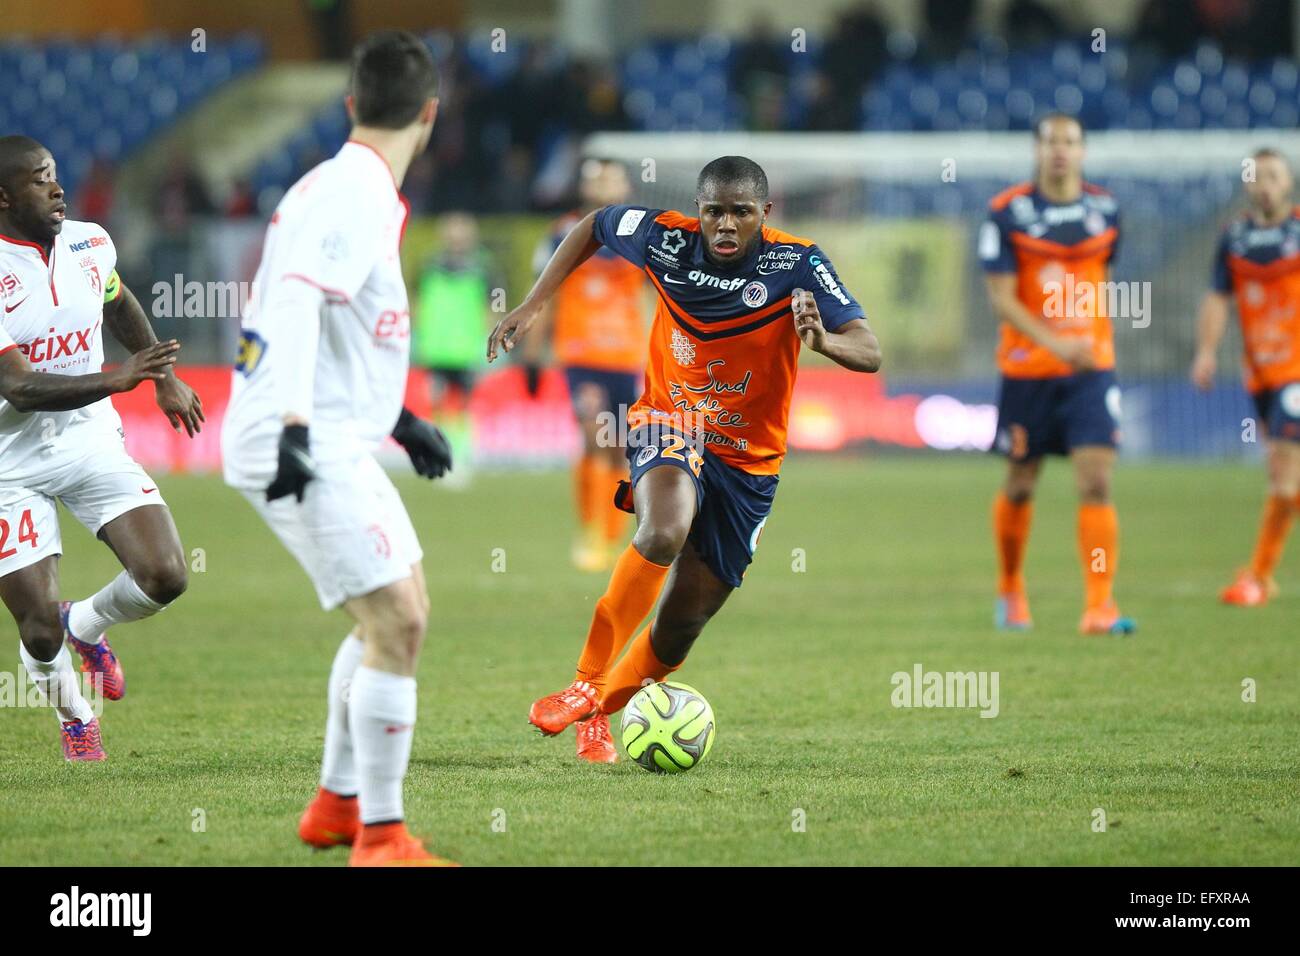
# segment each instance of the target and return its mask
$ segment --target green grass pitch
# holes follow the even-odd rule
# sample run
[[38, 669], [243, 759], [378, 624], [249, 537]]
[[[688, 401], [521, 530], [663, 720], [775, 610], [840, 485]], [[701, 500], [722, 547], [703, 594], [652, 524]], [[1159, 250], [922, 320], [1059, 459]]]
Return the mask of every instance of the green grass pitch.
[[[823, 459], [793, 456], [784, 472], [774, 511], [745, 584], [705, 632], [679, 676], [709, 697], [719, 720], [715, 749], [698, 770], [657, 778], [626, 761], [610, 768], [577, 764], [572, 733], [541, 740], [524, 722], [530, 701], [567, 683], [603, 578], [569, 568], [570, 493], [565, 474], [483, 476], [463, 493], [398, 479], [425, 546], [433, 619], [420, 670], [420, 715], [406, 792], [408, 821], [439, 852], [467, 864], [1294, 864], [1300, 856], [1300, 545], [1279, 570], [1285, 594], [1267, 608], [1245, 611], [1218, 606], [1215, 594], [1249, 553], [1263, 492], [1263, 469], [1244, 466], [1122, 465], [1116, 482], [1124, 538], [1117, 596], [1141, 627], [1134, 638], [1079, 638], [1080, 586], [1069, 469], [1054, 461], [1044, 477], [1027, 564], [1035, 632], [999, 635], [991, 629], [992, 548], [987, 515], [1001, 465], [987, 457]], [[244, 502], [214, 478], [172, 478], [161, 483], [189, 549], [203, 548], [206, 566], [175, 608], [113, 635], [130, 683], [126, 700], [105, 705], [106, 765], [66, 765], [49, 711], [15, 707], [0, 713], [0, 864], [344, 865], [345, 851], [314, 852], [296, 842], [296, 817], [316, 786], [328, 664], [348, 626], [342, 613], [322, 614], [304, 575]], [[999, 672], [1000, 715], [985, 720], [973, 709], [894, 709], [890, 676], [920, 663], [926, 670]], [[112, 556], [65, 516], [64, 592], [79, 598], [117, 572]], [[19, 669], [15, 629], [4, 617], [0, 672]], [[1243, 679], [1256, 681], [1257, 701], [1243, 702]], [[1098, 807], [1108, 828], [1093, 831]]]

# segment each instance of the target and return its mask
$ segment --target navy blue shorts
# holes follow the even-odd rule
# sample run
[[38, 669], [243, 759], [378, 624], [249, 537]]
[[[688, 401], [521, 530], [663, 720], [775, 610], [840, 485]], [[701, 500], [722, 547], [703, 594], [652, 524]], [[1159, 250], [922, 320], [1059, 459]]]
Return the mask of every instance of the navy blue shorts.
[[710, 450], [697, 451], [683, 435], [672, 431], [643, 426], [629, 433], [627, 453], [633, 490], [644, 474], [655, 467], [672, 466], [680, 468], [692, 477], [697, 497], [697, 512], [689, 533], [689, 540], [706, 565], [721, 581], [733, 588], [740, 588], [744, 574], [752, 559], [775, 496], [778, 480], [777, 475], [752, 475], [724, 463]]
[[994, 449], [1015, 461], [1033, 460], [1044, 455], [1067, 455], [1075, 448], [1085, 446], [1117, 447], [1119, 438], [1120, 390], [1113, 370], [1079, 372], [1069, 376], [1041, 379], [1022, 379], [1003, 377], [1000, 389], [998, 422]]
[[1278, 389], [1266, 389], [1251, 395], [1256, 407], [1258, 421], [1263, 424], [1267, 437], [1295, 441], [1300, 441], [1300, 382], [1292, 382]]
[[619, 372], [576, 366], [565, 366], [564, 372], [575, 414], [582, 415], [578, 405], [578, 396], [582, 390], [594, 385], [604, 392], [600, 411], [614, 413], [621, 422], [640, 396], [640, 376], [636, 373]]

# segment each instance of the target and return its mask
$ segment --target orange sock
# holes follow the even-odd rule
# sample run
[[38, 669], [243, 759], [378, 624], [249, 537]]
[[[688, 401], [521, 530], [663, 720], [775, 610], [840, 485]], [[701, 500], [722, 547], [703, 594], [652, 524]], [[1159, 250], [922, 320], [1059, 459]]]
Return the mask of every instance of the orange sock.
[[1116, 508], [1110, 504], [1081, 504], [1078, 513], [1078, 543], [1084, 575], [1086, 608], [1092, 609], [1111, 602], [1113, 581], [1118, 561], [1119, 530]]
[[658, 659], [652, 648], [650, 638], [653, 622], [640, 632], [626, 654], [609, 673], [604, 696], [601, 703], [601, 711], [606, 714], [612, 714], [622, 709], [647, 680], [658, 683], [682, 665], [668, 666]]
[[584, 648], [578, 662], [575, 679], [586, 681], [603, 690], [607, 669], [630, 639], [635, 629], [653, 609], [664, 583], [669, 567], [655, 564], [647, 560], [629, 544], [616, 563], [606, 592], [597, 602]]
[[585, 528], [591, 525], [597, 513], [593, 509], [594, 494], [593, 488], [599, 484], [599, 475], [597, 470], [600, 465], [599, 460], [591, 455], [583, 454], [576, 463], [574, 470], [574, 485], [577, 508], [580, 523]]
[[1251, 564], [1252, 575], [1261, 580], [1270, 577], [1281, 557], [1287, 536], [1295, 514], [1297, 504], [1289, 499], [1278, 496], [1270, 496], [1266, 501], [1262, 517], [1257, 541]]
[[1013, 502], [1003, 492], [999, 492], [995, 499], [993, 510], [993, 523], [999, 563], [999, 594], [1023, 593], [1025, 589], [1022, 568], [1033, 512], [1032, 499], [1018, 504]]

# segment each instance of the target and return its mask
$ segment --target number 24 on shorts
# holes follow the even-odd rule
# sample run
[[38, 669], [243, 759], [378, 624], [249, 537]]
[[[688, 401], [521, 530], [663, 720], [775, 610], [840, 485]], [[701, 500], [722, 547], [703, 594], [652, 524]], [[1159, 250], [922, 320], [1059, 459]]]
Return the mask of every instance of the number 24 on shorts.
[[[22, 513], [17, 526], [17, 544], [29, 544], [33, 548], [37, 547], [38, 539], [32, 517], [31, 510], [27, 509]], [[4, 518], [0, 518], [0, 561], [18, 553], [18, 547], [9, 547], [9, 539], [11, 532], [10, 522]]]

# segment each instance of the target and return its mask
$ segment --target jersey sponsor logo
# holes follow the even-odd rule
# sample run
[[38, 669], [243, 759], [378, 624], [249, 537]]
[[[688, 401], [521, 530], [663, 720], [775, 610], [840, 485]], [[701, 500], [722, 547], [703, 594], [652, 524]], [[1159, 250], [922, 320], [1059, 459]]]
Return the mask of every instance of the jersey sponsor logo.
[[1076, 203], [1068, 206], [1045, 208], [1042, 213], [1042, 221], [1049, 226], [1080, 221], [1085, 218], [1085, 211], [1082, 203]]
[[16, 273], [10, 273], [0, 278], [0, 295], [6, 298], [10, 298], [17, 293], [23, 291], [23, 285]]
[[688, 366], [694, 363], [696, 355], [696, 348], [693, 342], [674, 326], [672, 328], [670, 349], [674, 358], [679, 365]]
[[752, 378], [752, 370], [746, 370], [740, 379], [731, 381], [719, 378], [717, 372], [726, 364], [724, 359], [714, 359], [707, 364], [708, 381], [697, 385], [681, 382], [669, 382], [669, 397], [675, 410], [692, 415], [705, 426], [745, 428], [751, 424], [738, 412], [733, 411], [717, 396], [745, 395]]
[[85, 329], [72, 331], [65, 334], [57, 334], [54, 328], [49, 328], [49, 337], [39, 337], [28, 343], [19, 343], [18, 348], [33, 365], [90, 352], [92, 345], [92, 336], [101, 324], [97, 321], [94, 325]]
[[103, 236], [95, 236], [79, 242], [71, 244], [68, 247], [71, 252], [79, 252], [93, 248], [107, 246], [108, 242], [107, 237]]
[[1094, 210], [1087, 213], [1084, 219], [1084, 228], [1087, 233], [1091, 235], [1098, 235], [1105, 231], [1106, 225], [1105, 217], [1099, 212]]
[[762, 275], [769, 275], [779, 271], [792, 271], [802, 259], [802, 253], [790, 245], [786, 244], [771, 247], [760, 256], [757, 267], [757, 274]]
[[748, 284], [742, 292], [742, 300], [746, 306], [753, 308], [757, 308], [765, 304], [768, 298], [768, 289], [762, 282], [754, 281]]
[[645, 210], [628, 209], [622, 216], [616, 228], [616, 236], [629, 236], [635, 233], [636, 230], [645, 215]]
[[660, 246], [668, 253], [674, 255], [680, 252], [687, 242], [685, 237], [680, 229], [672, 229], [664, 232], [661, 238]]
[[723, 279], [698, 270], [692, 270], [687, 277], [698, 287], [718, 288], [724, 291], [737, 291], [745, 284], [745, 277], [739, 277], [732, 279]]
[[846, 294], [841, 289], [824, 262], [818, 256], [812, 256], [809, 261], [814, 267], [814, 273], [825, 291], [836, 298], [843, 305], [850, 305], [849, 300]]
[[986, 222], [980, 228], [978, 243], [978, 256], [985, 261], [991, 261], [996, 259], [1000, 253], [1001, 244], [999, 231], [996, 224], [992, 222]]
[[379, 315], [374, 332], [375, 339], [410, 338], [410, 315], [409, 310], [386, 310]]

